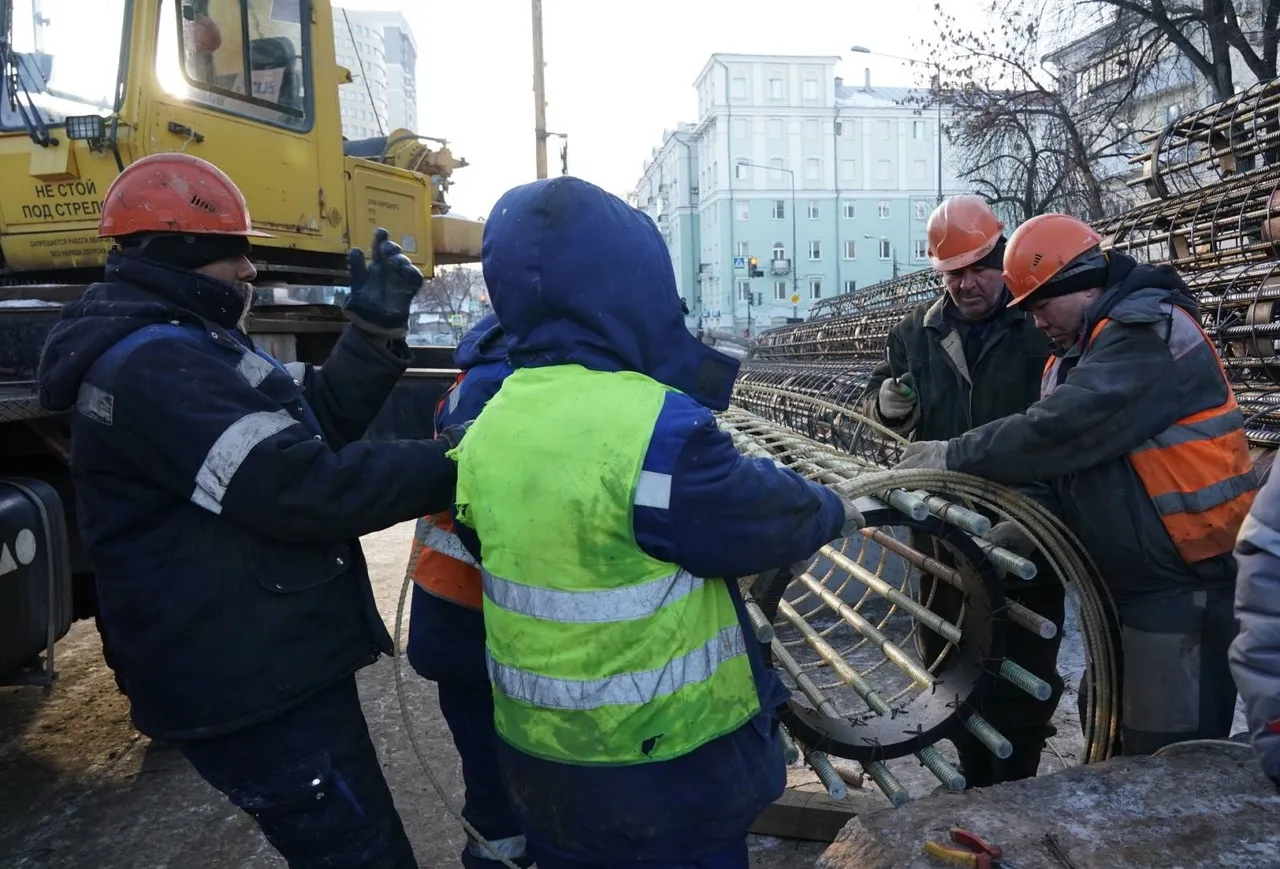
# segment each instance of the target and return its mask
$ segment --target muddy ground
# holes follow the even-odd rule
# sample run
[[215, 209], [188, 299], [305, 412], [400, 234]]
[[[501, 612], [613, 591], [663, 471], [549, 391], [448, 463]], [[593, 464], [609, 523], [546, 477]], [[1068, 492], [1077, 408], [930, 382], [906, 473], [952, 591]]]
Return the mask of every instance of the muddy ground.
[[[92, 623], [78, 623], [57, 648], [60, 681], [48, 697], [38, 689], [0, 688], [0, 866], [10, 869], [53, 867], [60, 869], [191, 869], [195, 867], [239, 867], [255, 869], [284, 866], [250, 821], [198, 777], [174, 749], [153, 745], [130, 725], [127, 707], [101, 657], [97, 634]], [[384, 660], [360, 674], [360, 688], [367, 717], [405, 825], [422, 867], [455, 866], [465, 836], [432, 788], [414, 756], [397, 701], [392, 661]], [[462, 790], [459, 763], [437, 707], [433, 687], [407, 671], [407, 702], [422, 746], [452, 805], [461, 805]], [[383, 615], [392, 627], [413, 528], [407, 523], [366, 539], [365, 548]], [[754, 867], [811, 866], [823, 849], [818, 844], [752, 837]]]

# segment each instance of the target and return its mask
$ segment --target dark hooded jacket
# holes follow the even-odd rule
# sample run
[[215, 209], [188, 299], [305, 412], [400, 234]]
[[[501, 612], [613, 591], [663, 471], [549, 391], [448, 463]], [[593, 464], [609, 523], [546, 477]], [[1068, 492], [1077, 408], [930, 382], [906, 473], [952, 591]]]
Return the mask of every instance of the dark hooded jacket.
[[[667, 247], [652, 220], [615, 197], [579, 179], [563, 177], [514, 188], [497, 203], [484, 229], [483, 272], [496, 310], [510, 338], [508, 357], [515, 368], [576, 364], [595, 371], [635, 371], [680, 391], [668, 393], [654, 427], [641, 470], [671, 479], [667, 507], [635, 505], [632, 526], [637, 544], [648, 555], [704, 577], [749, 575], [793, 562], [838, 536], [843, 522], [843, 505], [832, 492], [768, 461], [741, 457], [711, 413], [726, 408], [739, 363], [703, 345], [686, 330]], [[785, 770], [774, 712], [789, 696], [774, 672], [765, 669], [759, 647], [747, 644], [762, 711], [747, 724], [674, 760], [619, 767], [569, 766], [526, 755], [500, 741], [499, 754], [512, 804], [533, 846], [585, 863], [689, 860], [740, 842], [758, 815], [785, 787]], [[747, 637], [753, 636], [735, 582], [727, 585]]]
[[949, 440], [947, 468], [1022, 487], [1060, 514], [1093, 558], [1119, 603], [1205, 588], [1232, 586], [1236, 566], [1230, 553], [1189, 565], [1180, 557], [1128, 456], [1132, 451], [1185, 416], [1223, 404], [1229, 391], [1211, 345], [1202, 341], [1175, 359], [1168, 344], [1173, 305], [1183, 309], [1199, 322], [1199, 306], [1178, 274], [1168, 266], [1138, 265], [1127, 255], [1112, 253], [1104, 292], [1086, 313], [1081, 335], [1088, 336], [1103, 318], [1112, 320], [1082, 354], [1082, 341], [1065, 354], [1055, 382], [1044, 384], [1048, 395], [1026, 410]]
[[[463, 683], [487, 690], [489, 682], [485, 664], [484, 625], [481, 613], [434, 595], [415, 584], [413, 591], [410, 626], [406, 652], [409, 662], [420, 675], [433, 681]], [[507, 337], [494, 314], [482, 319], [463, 337], [454, 353], [454, 360], [461, 372], [461, 379], [441, 399], [435, 417], [435, 431], [475, 419], [489, 400], [497, 393], [503, 381], [513, 370], [507, 360]], [[467, 538], [469, 529], [454, 522], [459, 537]]]
[[109, 257], [105, 279], [67, 307], [48, 339], [39, 370], [40, 400], [51, 410], [72, 410], [72, 459], [81, 532], [96, 574], [101, 619], [138, 728], [149, 736], [179, 740], [216, 736], [267, 720], [391, 650], [390, 639], [377, 613], [358, 537], [450, 505], [456, 476], [443, 442], [359, 440], [411, 359], [406, 346], [371, 339], [349, 327], [321, 371], [294, 362], [285, 367], [261, 351], [236, 327], [244, 306], [238, 289], [196, 273], [116, 253]]

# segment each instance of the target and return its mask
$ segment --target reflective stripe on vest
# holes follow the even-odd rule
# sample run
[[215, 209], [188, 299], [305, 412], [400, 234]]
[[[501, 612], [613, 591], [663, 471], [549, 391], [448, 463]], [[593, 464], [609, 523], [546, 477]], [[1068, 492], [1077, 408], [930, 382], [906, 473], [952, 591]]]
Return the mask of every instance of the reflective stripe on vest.
[[487, 839], [487, 846], [469, 837], [466, 849], [469, 854], [480, 859], [497, 862], [501, 859], [516, 860], [526, 857], [527, 842], [525, 836], [519, 835], [500, 839]]
[[[1190, 564], [1227, 553], [1233, 549], [1238, 532], [1254, 499], [1257, 484], [1243, 429], [1243, 420], [1232, 390], [1211, 341], [1191, 315], [1177, 306], [1165, 305], [1171, 316], [1167, 344], [1175, 362], [1203, 344], [1213, 353], [1227, 391], [1227, 399], [1218, 406], [1187, 415], [1130, 453], [1129, 461], [1159, 513], [1163, 525], [1183, 560]], [[1110, 321], [1105, 318], [1091, 332], [1085, 353]]]
[[412, 576], [415, 582], [426, 591], [445, 600], [479, 611], [482, 607], [483, 594], [480, 574], [474, 559], [454, 532], [453, 522], [447, 514], [435, 514], [418, 520], [414, 534], [421, 546], [412, 570]]
[[520, 369], [508, 377], [457, 450], [459, 520], [475, 528], [484, 543], [484, 608], [488, 668], [494, 687], [495, 728], [505, 741], [525, 753], [567, 764], [630, 764], [673, 759], [743, 725], [760, 710], [739, 618], [723, 579], [697, 577], [675, 565], [647, 556], [634, 541], [633, 508], [669, 509], [671, 478], [642, 468], [653, 429], [669, 390], [640, 374], [591, 372], [575, 364]]

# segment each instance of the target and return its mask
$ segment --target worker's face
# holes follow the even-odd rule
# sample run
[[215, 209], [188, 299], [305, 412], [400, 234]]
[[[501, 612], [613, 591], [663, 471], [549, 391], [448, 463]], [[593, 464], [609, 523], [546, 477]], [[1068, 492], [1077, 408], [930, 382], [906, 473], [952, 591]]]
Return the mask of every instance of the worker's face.
[[1004, 291], [1002, 270], [976, 265], [971, 265], [961, 269], [942, 273], [946, 289], [957, 310], [966, 319], [975, 321], [984, 319], [995, 310], [1002, 300]]
[[235, 286], [242, 294], [244, 307], [241, 319], [241, 327], [252, 303], [253, 289], [251, 283], [256, 277], [256, 269], [246, 255], [238, 255], [213, 262], [195, 269], [196, 272], [222, 282]]
[[1072, 347], [1079, 341], [1084, 324], [1086, 311], [1101, 294], [1099, 288], [1041, 300], [1037, 301], [1033, 298], [1024, 305], [1025, 310], [1032, 315], [1036, 326], [1047, 334], [1050, 340], [1064, 349]]

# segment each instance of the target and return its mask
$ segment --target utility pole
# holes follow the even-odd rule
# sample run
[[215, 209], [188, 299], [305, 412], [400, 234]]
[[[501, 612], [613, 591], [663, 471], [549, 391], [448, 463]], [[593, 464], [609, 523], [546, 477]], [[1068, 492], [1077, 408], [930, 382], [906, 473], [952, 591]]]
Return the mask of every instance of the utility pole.
[[537, 179], [545, 179], [548, 173], [547, 158], [546, 103], [545, 99], [543, 41], [542, 28], [542, 0], [531, 0], [533, 32], [533, 58], [534, 70], [533, 85], [535, 104], [536, 175]]

